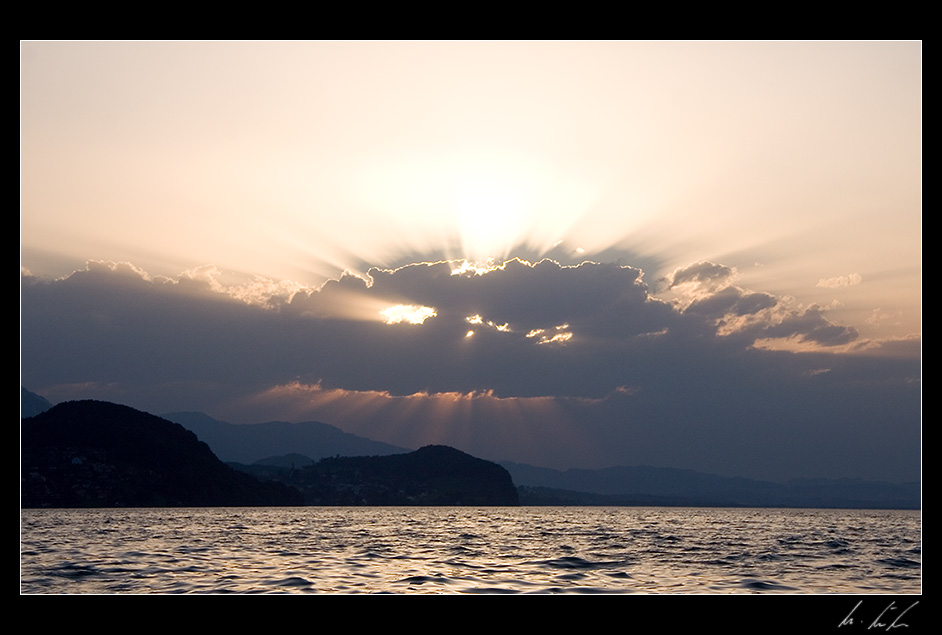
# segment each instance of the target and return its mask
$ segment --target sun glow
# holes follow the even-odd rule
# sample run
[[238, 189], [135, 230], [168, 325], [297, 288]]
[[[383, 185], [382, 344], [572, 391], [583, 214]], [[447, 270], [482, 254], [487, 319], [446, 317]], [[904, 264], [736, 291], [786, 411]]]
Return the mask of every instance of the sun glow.
[[386, 324], [397, 324], [402, 322], [406, 322], [417, 325], [424, 323], [426, 319], [437, 316], [437, 312], [434, 308], [425, 306], [407, 305], [400, 304], [383, 309], [380, 313], [384, 318]]
[[500, 265], [495, 264], [493, 259], [489, 259], [484, 263], [479, 263], [471, 262], [465, 259], [452, 261], [452, 266], [451, 275], [456, 276], [469, 274], [476, 275], [483, 275], [499, 267]]
[[[473, 315], [465, 318], [465, 321], [470, 324], [479, 325], [485, 325], [498, 331], [503, 332], [511, 332], [510, 323], [498, 324], [490, 320], [485, 321], [480, 315]], [[474, 331], [469, 331], [467, 336], [471, 336]]]
[[507, 174], [495, 173], [476, 174], [470, 173], [457, 179], [454, 193], [458, 215], [458, 227], [464, 253], [476, 260], [506, 257], [517, 241], [527, 233], [535, 195], [524, 184]]
[[[419, 153], [377, 158], [355, 169], [345, 188], [356, 194], [350, 206], [361, 214], [369, 213], [374, 230], [366, 237], [355, 231], [360, 246], [365, 239], [382, 238], [382, 243], [397, 242], [403, 251], [418, 253], [444, 253], [448, 259], [469, 261], [469, 268], [486, 268], [487, 263], [506, 260], [521, 246], [543, 255], [565, 238], [600, 197], [601, 184], [570, 168], [498, 143], [480, 144], [467, 141], [435, 155]], [[345, 226], [351, 221], [341, 217], [330, 222]], [[379, 243], [369, 248], [374, 255], [381, 247]], [[350, 246], [351, 253], [363, 252], [359, 247]], [[609, 230], [606, 246], [615, 238]]]
[[456, 222], [463, 256], [475, 262], [508, 259], [516, 247], [525, 245], [541, 254], [545, 253], [566, 236], [598, 196], [596, 185], [581, 181], [572, 174], [560, 172], [557, 166], [546, 165], [532, 157], [519, 156], [509, 152], [505, 154], [492, 153], [487, 156], [471, 156], [450, 175], [452, 205], [456, 212]]
[[572, 339], [572, 334], [569, 330], [569, 324], [557, 325], [554, 329], [533, 329], [526, 334], [526, 338], [536, 338], [537, 344], [563, 343]]

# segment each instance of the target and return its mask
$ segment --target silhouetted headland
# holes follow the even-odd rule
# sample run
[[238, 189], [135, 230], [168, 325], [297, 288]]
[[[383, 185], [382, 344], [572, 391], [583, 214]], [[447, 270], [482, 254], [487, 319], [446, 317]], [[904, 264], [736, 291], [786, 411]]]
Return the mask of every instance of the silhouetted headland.
[[296, 505], [302, 501], [296, 490], [276, 482], [263, 483], [224, 464], [191, 432], [179, 425], [129, 407], [101, 401], [74, 401], [60, 404], [33, 417], [23, 419], [21, 425], [21, 506], [26, 507], [179, 507]]
[[410, 453], [396, 455], [325, 458], [316, 463], [290, 468], [272, 465], [272, 461], [238, 468], [263, 478], [275, 479], [301, 490], [306, 505], [444, 506], [459, 505], [486, 506], [518, 506], [518, 494], [508, 471], [496, 463], [477, 458], [448, 446], [430, 445]]

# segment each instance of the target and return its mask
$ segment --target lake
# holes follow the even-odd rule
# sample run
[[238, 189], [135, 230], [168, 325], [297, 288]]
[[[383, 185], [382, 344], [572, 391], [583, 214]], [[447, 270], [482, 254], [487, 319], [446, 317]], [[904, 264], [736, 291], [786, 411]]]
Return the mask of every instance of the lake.
[[378, 594], [921, 594], [921, 511], [904, 510], [759, 509], [632, 507], [286, 507], [274, 508], [21, 509], [21, 594]]

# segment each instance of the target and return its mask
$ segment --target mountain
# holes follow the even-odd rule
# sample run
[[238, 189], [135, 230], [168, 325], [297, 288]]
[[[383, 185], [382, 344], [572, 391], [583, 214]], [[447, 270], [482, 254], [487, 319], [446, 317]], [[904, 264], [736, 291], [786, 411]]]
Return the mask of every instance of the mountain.
[[280, 421], [251, 424], [233, 424], [219, 421], [200, 412], [175, 412], [162, 415], [166, 419], [182, 425], [208, 444], [223, 461], [249, 464], [264, 458], [289, 454], [302, 454], [314, 460], [332, 456], [367, 456], [401, 454], [411, 450], [350, 434], [330, 425], [317, 422], [292, 423]]
[[222, 463], [197, 436], [180, 425], [132, 408], [107, 402], [89, 401], [64, 402], [21, 422], [21, 503], [23, 507], [153, 507], [296, 505], [300, 503], [298, 491], [277, 483], [263, 483]]
[[514, 506], [518, 504], [518, 495], [510, 474], [498, 464], [471, 456], [449, 446], [431, 445], [409, 453], [383, 456], [333, 457], [325, 458], [315, 464], [296, 468], [283, 468], [270, 463], [238, 467], [261, 478], [276, 479], [301, 491], [307, 505], [369, 505], [373, 506], [440, 505]]
[[782, 483], [707, 474], [686, 470], [645, 466], [624, 466], [593, 470], [585, 469], [556, 470], [509, 462], [501, 462], [521, 489], [521, 505], [638, 505], [794, 507], [921, 509], [921, 487], [919, 482], [897, 484], [856, 479], [798, 479]]
[[48, 400], [41, 396], [32, 392], [21, 386], [21, 418], [31, 417], [51, 408], [52, 404]]
[[[519, 500], [522, 505], [656, 505], [921, 509], [921, 483], [915, 482], [898, 484], [850, 479], [797, 479], [783, 483], [719, 476], [686, 470], [645, 466], [558, 470], [508, 462], [501, 463], [519, 489]], [[308, 465], [330, 457], [355, 457], [357, 461], [385, 456], [409, 454], [409, 450], [346, 433], [330, 425], [314, 422], [293, 423], [279, 422], [237, 425], [218, 421], [202, 413], [178, 412], [163, 417], [188, 429], [210, 446], [217, 456], [260, 478], [291, 483]], [[361, 501], [382, 499], [377, 484], [369, 485], [375, 492], [366, 498], [354, 499], [349, 494], [312, 495], [318, 486], [309, 480], [295, 484], [306, 489], [306, 500], [320, 500], [316, 504], [341, 504], [322, 502], [328, 500], [358, 500], [344, 504], [375, 504]], [[51, 408], [49, 402], [23, 388], [21, 392], [21, 413]], [[355, 490], [350, 475], [346, 473], [343, 488]], [[328, 469], [326, 464], [318, 468], [310, 468], [310, 475]], [[418, 500], [413, 492], [403, 500]], [[27, 457], [24, 425], [24, 458]]]

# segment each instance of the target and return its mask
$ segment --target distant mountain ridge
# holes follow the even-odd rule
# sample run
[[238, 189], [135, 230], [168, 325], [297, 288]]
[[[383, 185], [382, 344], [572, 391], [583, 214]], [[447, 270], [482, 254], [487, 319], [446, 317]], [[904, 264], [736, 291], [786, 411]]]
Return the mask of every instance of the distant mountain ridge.
[[21, 400], [20, 405], [21, 419], [34, 416], [51, 408], [52, 404], [45, 398], [28, 390], [21, 386]]
[[622, 466], [599, 469], [573, 469], [562, 471], [504, 461], [500, 463], [508, 470], [521, 491], [521, 505], [631, 505], [867, 508], [921, 509], [921, 484], [917, 482], [898, 484], [850, 479], [796, 479], [783, 483], [778, 483], [738, 477], [726, 477], [680, 469], [645, 466]]
[[209, 445], [222, 461], [249, 464], [265, 458], [290, 454], [300, 454], [316, 461], [323, 458], [337, 456], [375, 456], [407, 453], [413, 450], [353, 435], [328, 424], [310, 421], [297, 423], [278, 421], [249, 424], [235, 424], [219, 421], [201, 412], [172, 412], [160, 416], [190, 430]]

